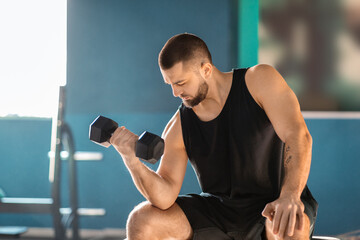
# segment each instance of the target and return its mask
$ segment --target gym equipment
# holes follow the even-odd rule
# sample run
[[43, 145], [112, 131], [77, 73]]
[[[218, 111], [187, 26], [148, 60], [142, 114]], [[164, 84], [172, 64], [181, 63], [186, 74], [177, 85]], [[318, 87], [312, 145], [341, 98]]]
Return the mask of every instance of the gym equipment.
[[[149, 163], [153, 164], [157, 162], [163, 154], [164, 150], [164, 140], [160, 137], [156, 135], [146, 131], [141, 134], [136, 144], [136, 150], [135, 148], [136, 156]], [[114, 121], [108, 118], [102, 116], [98, 116], [90, 125], [89, 132], [89, 136], [90, 140], [102, 146], [106, 147], [110, 146], [109, 140], [114, 132], [118, 128], [118, 124]]]
[[6, 195], [2, 188], [0, 188], [0, 198], [2, 198], [6, 196]]
[[341, 240], [338, 238], [330, 237], [322, 236], [314, 236], [310, 239], [313, 240]]
[[[79, 233], [77, 196], [76, 173], [76, 167], [74, 157], [74, 144], [71, 130], [64, 120], [65, 90], [65, 86], [60, 86], [59, 97], [58, 110], [56, 114], [53, 118], [52, 127], [51, 146], [51, 150], [54, 154], [50, 158], [49, 179], [51, 183], [51, 198], [10, 198], [6, 197], [0, 198], [0, 213], [24, 213], [47, 214], [52, 214], [53, 224], [55, 232], [55, 240], [62, 240], [66, 239], [66, 229], [72, 227], [72, 239], [79, 239]], [[61, 205], [60, 201], [61, 163], [60, 152], [63, 147], [68, 153], [69, 188], [70, 206], [65, 212]], [[17, 229], [3, 229], [2, 236], [6, 235], [5, 230], [16, 235], [22, 233]]]
[[21, 234], [25, 233], [28, 229], [25, 227], [21, 227], [7, 226], [4, 226], [0, 227], [0, 238], [19, 238]]

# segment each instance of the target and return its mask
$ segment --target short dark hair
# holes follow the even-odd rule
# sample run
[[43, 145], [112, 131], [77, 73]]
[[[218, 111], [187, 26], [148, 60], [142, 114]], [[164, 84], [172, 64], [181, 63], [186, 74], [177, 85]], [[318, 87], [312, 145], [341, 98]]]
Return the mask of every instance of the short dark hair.
[[172, 37], [168, 40], [162, 49], [159, 54], [158, 62], [161, 69], [165, 70], [169, 69], [179, 62], [185, 62], [191, 60], [200, 56], [208, 59], [212, 65], [212, 60], [211, 55], [205, 42], [201, 39], [193, 34], [183, 33], [184, 34], [179, 34]]

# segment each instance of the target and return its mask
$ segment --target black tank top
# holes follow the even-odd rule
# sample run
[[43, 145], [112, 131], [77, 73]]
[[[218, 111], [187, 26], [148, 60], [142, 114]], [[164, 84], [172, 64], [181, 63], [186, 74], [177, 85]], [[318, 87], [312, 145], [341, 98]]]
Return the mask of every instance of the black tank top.
[[[266, 219], [260, 215], [266, 204], [276, 200], [280, 194], [284, 174], [283, 153], [284, 144], [276, 133], [264, 110], [258, 105], [249, 92], [245, 82], [245, 74], [248, 69], [234, 69], [232, 85], [226, 102], [221, 112], [215, 119], [205, 122], [200, 120], [191, 108], [186, 108], [183, 104], [179, 107], [184, 144], [190, 161], [195, 171], [202, 190], [202, 196], [210, 195], [220, 200], [222, 205], [217, 207], [224, 209], [229, 209], [236, 215], [228, 214], [230, 221], [248, 233], [251, 229], [257, 229], [255, 224], [259, 223], [262, 227]], [[305, 213], [312, 210], [316, 215], [317, 203], [306, 185], [300, 198], [305, 205]]]
[[232, 199], [243, 199], [257, 197], [273, 199], [280, 194], [283, 172], [283, 150], [284, 144], [279, 138], [265, 112], [253, 99], [245, 83], [245, 74], [248, 69], [234, 69], [232, 85], [226, 102], [221, 112], [215, 119], [205, 122], [200, 120], [191, 108], [186, 108], [182, 103], [180, 110], [183, 138], [189, 159], [195, 171], [203, 192]]

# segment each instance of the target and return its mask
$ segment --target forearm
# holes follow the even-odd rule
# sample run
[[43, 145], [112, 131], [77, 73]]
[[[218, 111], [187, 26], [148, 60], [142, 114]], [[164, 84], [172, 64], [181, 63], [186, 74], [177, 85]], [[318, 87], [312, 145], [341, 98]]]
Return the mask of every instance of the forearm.
[[141, 162], [138, 158], [132, 157], [131, 159], [127, 158], [124, 162], [130, 173], [132, 177], [134, 183], [137, 188], [142, 195], [151, 203], [155, 206], [161, 209], [166, 209], [170, 207], [174, 202], [178, 193], [174, 193], [174, 189], [168, 181]]
[[291, 134], [285, 141], [284, 158], [284, 163], [285, 175], [281, 192], [281, 196], [288, 195], [295, 195], [299, 198], [306, 184], [309, 175], [311, 162], [312, 143], [312, 139], [308, 131], [300, 133], [301, 132]]

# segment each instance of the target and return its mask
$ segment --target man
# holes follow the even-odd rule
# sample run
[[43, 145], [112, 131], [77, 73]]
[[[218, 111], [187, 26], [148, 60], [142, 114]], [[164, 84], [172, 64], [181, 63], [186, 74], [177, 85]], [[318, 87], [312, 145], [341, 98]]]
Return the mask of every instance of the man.
[[[286, 239], [308, 239], [312, 233], [317, 211], [317, 205], [306, 185], [310, 168], [312, 140], [301, 113], [297, 98], [277, 71], [269, 65], [257, 65], [247, 69], [236, 69], [232, 72], [221, 72], [213, 65], [210, 53], [205, 43], [193, 34], [180, 34], [169, 39], [159, 54], [159, 64], [165, 83], [170, 85], [174, 96], [182, 98], [182, 104], [167, 125], [162, 135], [165, 141], [165, 150], [157, 172], [152, 171], [135, 157], [135, 143], [139, 137], [122, 127], [118, 128], [113, 135], [110, 142], [120, 154], [130, 173], [137, 188], [148, 201], [140, 204], [130, 214], [127, 224], [127, 235], [128, 239]], [[196, 173], [203, 193], [178, 196], [184, 178], [188, 158]]]

